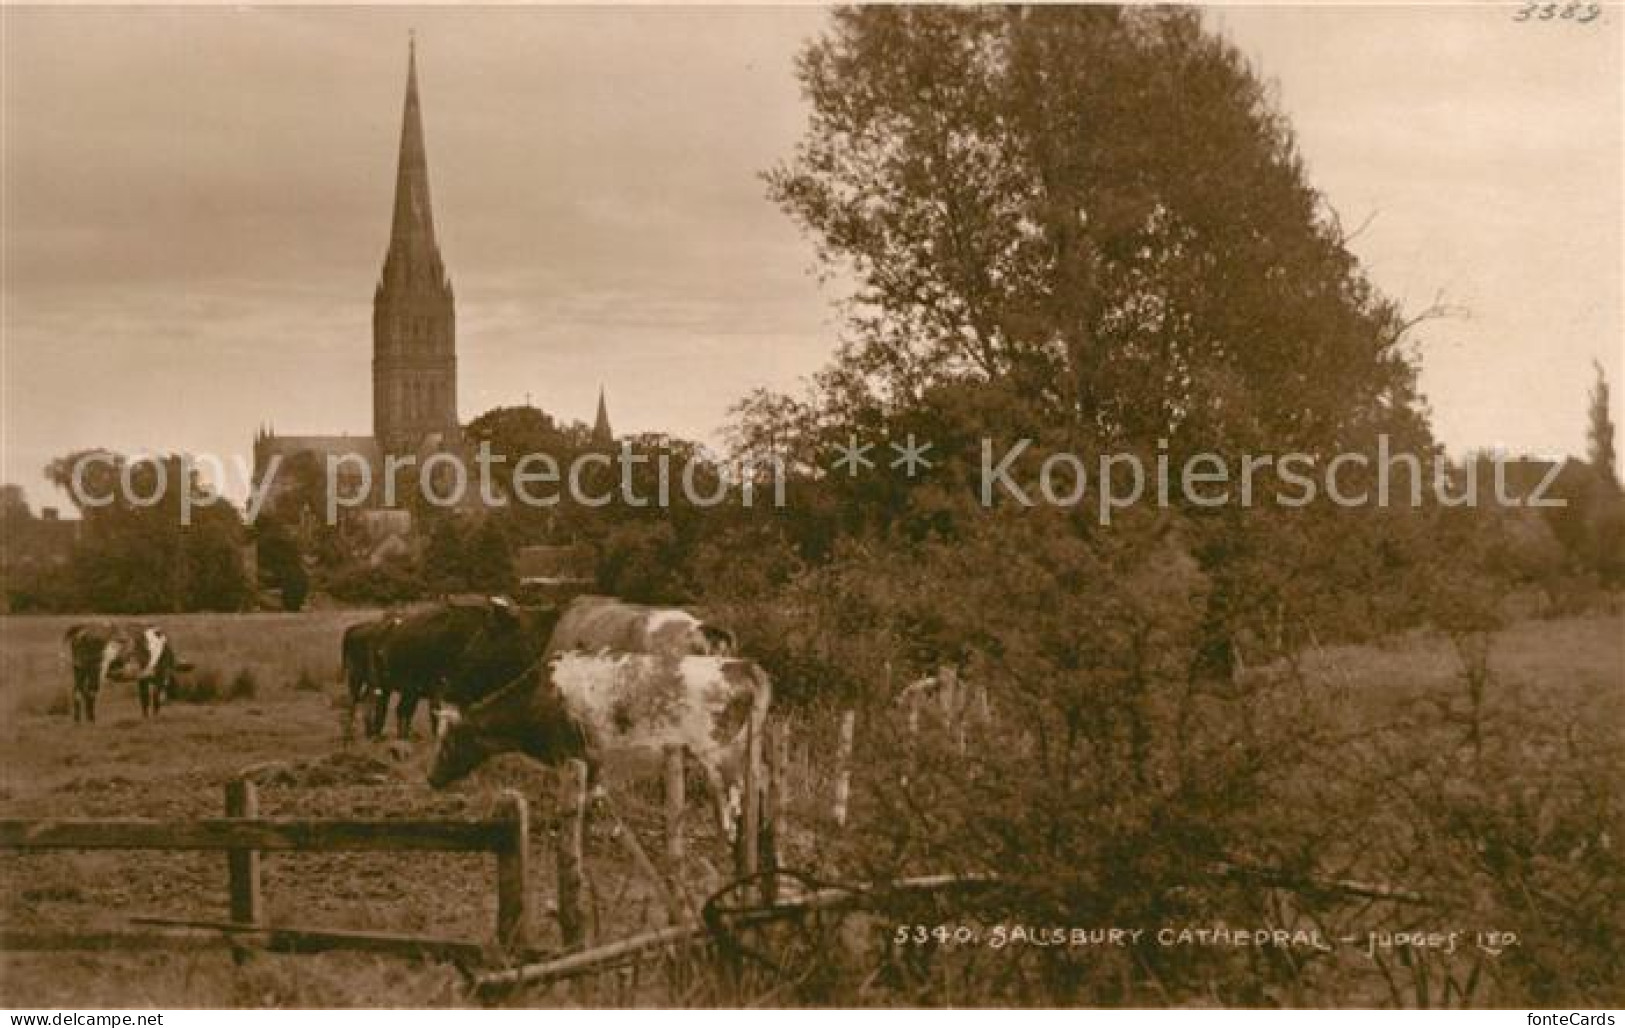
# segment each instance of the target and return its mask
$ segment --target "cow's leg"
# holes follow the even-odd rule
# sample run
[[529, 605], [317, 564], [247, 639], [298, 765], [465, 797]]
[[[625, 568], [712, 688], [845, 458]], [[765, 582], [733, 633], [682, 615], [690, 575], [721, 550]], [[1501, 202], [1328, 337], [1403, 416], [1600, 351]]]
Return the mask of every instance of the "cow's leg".
[[390, 691], [381, 687], [377, 690], [373, 709], [371, 713], [368, 734], [370, 738], [376, 739], [382, 736], [387, 719]]
[[352, 685], [349, 690], [349, 700], [342, 729], [342, 741], [346, 744], [353, 743], [355, 732], [355, 722], [357, 709], [361, 701], [355, 689]]
[[99, 690], [97, 683], [92, 683], [85, 693], [85, 698], [86, 720], [90, 723], [95, 723], [95, 713], [96, 701]]
[[150, 717], [150, 702], [151, 684], [147, 678], [143, 677], [138, 680], [137, 687], [143, 719]]
[[403, 740], [411, 739], [411, 729], [419, 699], [418, 689], [406, 689], [401, 692], [397, 705], [397, 723], [398, 737]]
[[347, 744], [353, 742], [355, 730], [355, 721], [358, 708], [362, 703], [364, 698], [355, 676], [345, 671], [341, 679], [345, 684], [348, 697], [348, 702], [342, 727], [342, 741]]
[[718, 825], [724, 839], [732, 843], [734, 835], [734, 821], [732, 797], [718, 766], [713, 761], [699, 760], [707, 781]]

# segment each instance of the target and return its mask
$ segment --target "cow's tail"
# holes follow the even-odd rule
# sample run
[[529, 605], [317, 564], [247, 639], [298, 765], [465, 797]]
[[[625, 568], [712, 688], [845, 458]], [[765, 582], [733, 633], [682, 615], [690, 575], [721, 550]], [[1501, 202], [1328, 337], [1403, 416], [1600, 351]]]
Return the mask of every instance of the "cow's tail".
[[[58, 672], [67, 671], [71, 682], [73, 678], [74, 657], [73, 648], [76, 638], [85, 626], [75, 623], [67, 628], [63, 636], [63, 646], [58, 652]], [[70, 698], [72, 688], [70, 684]]]
[[78, 635], [84, 630], [85, 626], [81, 624], [75, 624], [68, 627], [65, 631], [62, 638], [63, 646], [62, 654], [71, 661], [72, 649], [74, 643]]

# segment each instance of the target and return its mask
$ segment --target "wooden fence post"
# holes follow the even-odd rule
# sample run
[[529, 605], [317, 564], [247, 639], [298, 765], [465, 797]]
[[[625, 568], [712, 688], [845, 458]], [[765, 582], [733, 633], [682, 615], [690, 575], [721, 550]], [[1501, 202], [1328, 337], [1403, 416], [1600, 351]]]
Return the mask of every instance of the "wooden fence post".
[[774, 718], [767, 726], [768, 741], [767, 748], [766, 794], [763, 816], [763, 863], [769, 875], [763, 886], [763, 900], [768, 903], [777, 903], [779, 889], [777, 874], [780, 864], [779, 850], [782, 837], [788, 768], [787, 723], [781, 718]]
[[686, 849], [685, 830], [685, 750], [680, 744], [667, 745], [664, 754], [666, 856], [680, 875]]
[[747, 722], [747, 737], [746, 756], [743, 780], [743, 808], [740, 822], [736, 827], [735, 852], [737, 878], [745, 878], [755, 874], [759, 867], [760, 819], [760, 758], [762, 745], [761, 732], [754, 715]]
[[849, 812], [851, 763], [855, 729], [855, 711], [849, 710], [842, 715], [836, 761], [836, 777], [833, 815], [837, 826], [845, 827]]
[[530, 922], [529, 885], [529, 828], [528, 805], [524, 796], [514, 790], [504, 790], [501, 799], [501, 809], [509, 827], [509, 835], [503, 847], [497, 851], [497, 938], [499, 946], [512, 950], [527, 946]]
[[781, 801], [786, 804], [795, 796], [795, 784], [791, 773], [793, 766], [792, 758], [791, 725], [787, 719], [781, 718], [778, 725], [777, 734], [774, 739], [775, 758], [780, 772]]
[[[230, 850], [227, 856], [231, 920], [243, 924], [261, 924], [263, 917], [260, 865], [260, 854], [254, 850]], [[253, 818], [258, 816], [257, 790], [254, 783], [247, 779], [234, 779], [225, 784], [226, 816], [234, 818]]]
[[585, 910], [585, 881], [584, 848], [588, 807], [588, 773], [586, 763], [575, 758], [566, 763], [562, 777], [563, 795], [563, 816], [557, 844], [558, 917], [565, 948], [577, 948], [587, 943], [588, 925]]

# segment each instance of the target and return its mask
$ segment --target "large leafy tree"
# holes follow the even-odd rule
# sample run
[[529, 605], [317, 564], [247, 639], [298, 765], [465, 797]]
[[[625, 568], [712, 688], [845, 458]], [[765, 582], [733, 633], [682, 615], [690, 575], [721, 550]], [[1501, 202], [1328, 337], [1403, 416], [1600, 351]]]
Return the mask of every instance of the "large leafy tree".
[[1319, 451], [1353, 442], [1374, 422], [1425, 439], [1403, 338], [1410, 323], [1362, 277], [1337, 218], [1308, 183], [1288, 126], [1243, 58], [1189, 10], [1105, 7], [909, 7], [841, 9], [828, 33], [805, 50], [798, 68], [813, 112], [796, 157], [769, 173], [770, 194], [812, 233], [822, 259], [859, 282], [848, 341], [826, 384], [851, 407], [915, 404], [934, 386], [958, 380], [1007, 383], [1046, 415], [1083, 427], [1101, 440], [1188, 438], [1193, 446], [1258, 445]]

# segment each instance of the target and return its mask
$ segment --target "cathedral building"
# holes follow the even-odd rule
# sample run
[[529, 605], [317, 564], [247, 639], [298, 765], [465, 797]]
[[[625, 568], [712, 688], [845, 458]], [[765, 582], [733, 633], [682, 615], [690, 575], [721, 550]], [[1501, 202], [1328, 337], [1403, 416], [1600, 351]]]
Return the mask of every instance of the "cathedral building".
[[[380, 507], [385, 458], [413, 456], [417, 466], [436, 453], [451, 453], [472, 460], [464, 453], [457, 407], [456, 317], [453, 288], [435, 237], [425, 140], [417, 79], [414, 42], [410, 47], [389, 244], [373, 297], [372, 436], [324, 435], [283, 435], [261, 428], [254, 440], [255, 480], [262, 483], [274, 456], [284, 465], [297, 454], [310, 454], [325, 471], [331, 459], [340, 473], [339, 487], [349, 496], [361, 486], [361, 463], [371, 470], [372, 494], [368, 507]], [[593, 437], [606, 441], [612, 438], [604, 397], [600, 390]], [[287, 483], [271, 482], [271, 493]]]

